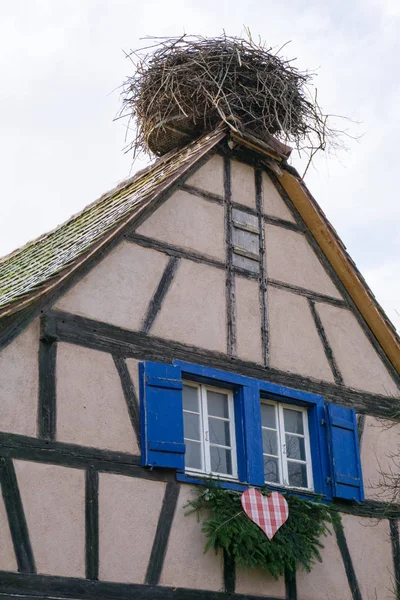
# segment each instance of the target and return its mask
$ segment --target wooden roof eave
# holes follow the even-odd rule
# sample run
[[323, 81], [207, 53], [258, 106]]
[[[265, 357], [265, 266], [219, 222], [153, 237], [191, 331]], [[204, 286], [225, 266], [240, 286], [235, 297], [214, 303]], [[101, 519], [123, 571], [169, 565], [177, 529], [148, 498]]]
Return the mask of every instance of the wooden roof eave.
[[340, 241], [315, 205], [313, 198], [300, 178], [293, 175], [286, 170], [282, 170], [282, 174], [278, 176], [280, 182], [330, 263], [374, 335], [396, 370], [400, 375], [400, 345], [397, 335], [385, 318], [378, 304], [361, 279], [357, 270], [352, 264], [345, 250]]

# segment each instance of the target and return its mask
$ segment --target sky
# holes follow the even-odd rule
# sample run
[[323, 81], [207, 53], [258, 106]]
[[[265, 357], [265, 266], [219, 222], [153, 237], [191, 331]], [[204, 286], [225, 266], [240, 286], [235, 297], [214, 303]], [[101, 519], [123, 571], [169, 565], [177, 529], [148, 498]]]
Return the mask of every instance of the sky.
[[[143, 160], [132, 163], [132, 155], [124, 153], [126, 123], [115, 119], [121, 106], [120, 85], [133, 71], [124, 53], [142, 46], [144, 36], [172, 36], [184, 33], [217, 36], [224, 30], [228, 35], [244, 35], [244, 27], [249, 27], [254, 38], [261, 37], [269, 46], [278, 47], [289, 41], [284, 51], [287, 57], [296, 59], [297, 68], [315, 71], [319, 102], [325, 112], [344, 116], [353, 121], [340, 121], [339, 126], [358, 139], [345, 138], [346, 149], [316, 158], [304, 180], [333, 225], [392, 322], [400, 329], [400, 201], [398, 188], [397, 141], [400, 137], [400, 1], [393, 0], [287, 0], [283, 3], [270, 0], [201, 0], [77, 0], [0, 0], [0, 168], [1, 176], [0, 223], [0, 257], [62, 222], [146, 164]], [[292, 164], [301, 170], [303, 162], [293, 152]]]

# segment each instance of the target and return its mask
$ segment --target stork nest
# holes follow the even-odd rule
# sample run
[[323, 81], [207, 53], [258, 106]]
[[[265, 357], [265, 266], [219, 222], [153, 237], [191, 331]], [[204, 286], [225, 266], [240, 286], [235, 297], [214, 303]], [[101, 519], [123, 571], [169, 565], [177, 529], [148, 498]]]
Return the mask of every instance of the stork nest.
[[248, 40], [224, 35], [217, 38], [208, 38], [184, 35], [178, 38], [153, 38], [155, 45], [128, 54], [135, 67], [135, 74], [127, 79], [122, 87], [122, 105], [121, 116], [129, 116], [129, 125], [133, 124], [133, 141], [128, 145], [127, 150], [151, 152], [160, 156], [171, 150], [184, 145], [199, 136], [214, 129], [222, 122], [239, 134], [248, 133], [261, 139], [273, 135], [279, 140], [312, 154], [319, 149], [324, 149], [327, 138], [332, 132], [327, 127], [327, 117], [323, 115], [309, 86], [314, 75], [297, 70], [290, 60], [284, 59], [271, 49]]

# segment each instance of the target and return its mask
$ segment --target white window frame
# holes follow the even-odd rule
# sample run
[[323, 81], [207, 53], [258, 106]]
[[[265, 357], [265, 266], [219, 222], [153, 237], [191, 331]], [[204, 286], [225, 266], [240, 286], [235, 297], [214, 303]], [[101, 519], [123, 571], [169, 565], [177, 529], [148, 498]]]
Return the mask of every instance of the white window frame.
[[[273, 486], [312, 491], [314, 490], [312, 467], [312, 461], [308, 420], [308, 412], [307, 408], [296, 405], [285, 404], [266, 399], [262, 399], [260, 403], [274, 406], [275, 412], [275, 418], [277, 427], [278, 461], [280, 483], [265, 481], [268, 485]], [[305, 452], [306, 460], [287, 459], [285, 436], [286, 433], [299, 437], [304, 438], [305, 444]], [[296, 487], [289, 484], [288, 467], [288, 462], [296, 462], [302, 464], [306, 464], [308, 487]], [[289, 432], [285, 432], [284, 423], [284, 409], [294, 410], [303, 414], [303, 422], [304, 436], [302, 435]], [[263, 457], [268, 456], [272, 456], [265, 452], [263, 446]], [[267, 429], [272, 430], [272, 428], [262, 426], [262, 429]]]
[[[198, 392], [200, 419], [200, 441], [201, 451], [202, 469], [198, 469], [191, 467], [185, 467], [185, 472], [193, 475], [205, 474], [209, 476], [213, 476], [238, 481], [237, 457], [236, 448], [235, 423], [233, 394], [231, 390], [185, 380], [183, 380], [183, 385], [186, 386], [196, 388]], [[231, 447], [216, 444], [211, 444], [209, 434], [207, 396], [207, 391], [211, 391], [226, 394], [228, 399], [228, 415]], [[210, 449], [211, 445], [231, 450], [232, 474], [220, 473], [211, 470], [211, 458]], [[184, 441], [188, 440], [199, 443], [199, 440], [193, 440], [185, 437]], [[212, 416], [212, 418], [226, 421], [226, 419]], [[183, 412], [195, 414], [191, 411], [185, 410]]]

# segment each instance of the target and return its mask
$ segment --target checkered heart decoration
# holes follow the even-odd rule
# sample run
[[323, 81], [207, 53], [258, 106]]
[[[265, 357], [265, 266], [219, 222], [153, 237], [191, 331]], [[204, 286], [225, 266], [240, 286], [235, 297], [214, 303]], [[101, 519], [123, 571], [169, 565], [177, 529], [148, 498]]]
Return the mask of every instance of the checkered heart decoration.
[[268, 497], [263, 495], [256, 489], [250, 488], [241, 495], [241, 502], [243, 509], [249, 518], [263, 530], [270, 541], [280, 527], [286, 522], [289, 512], [289, 507], [284, 497], [279, 492], [272, 492]]

